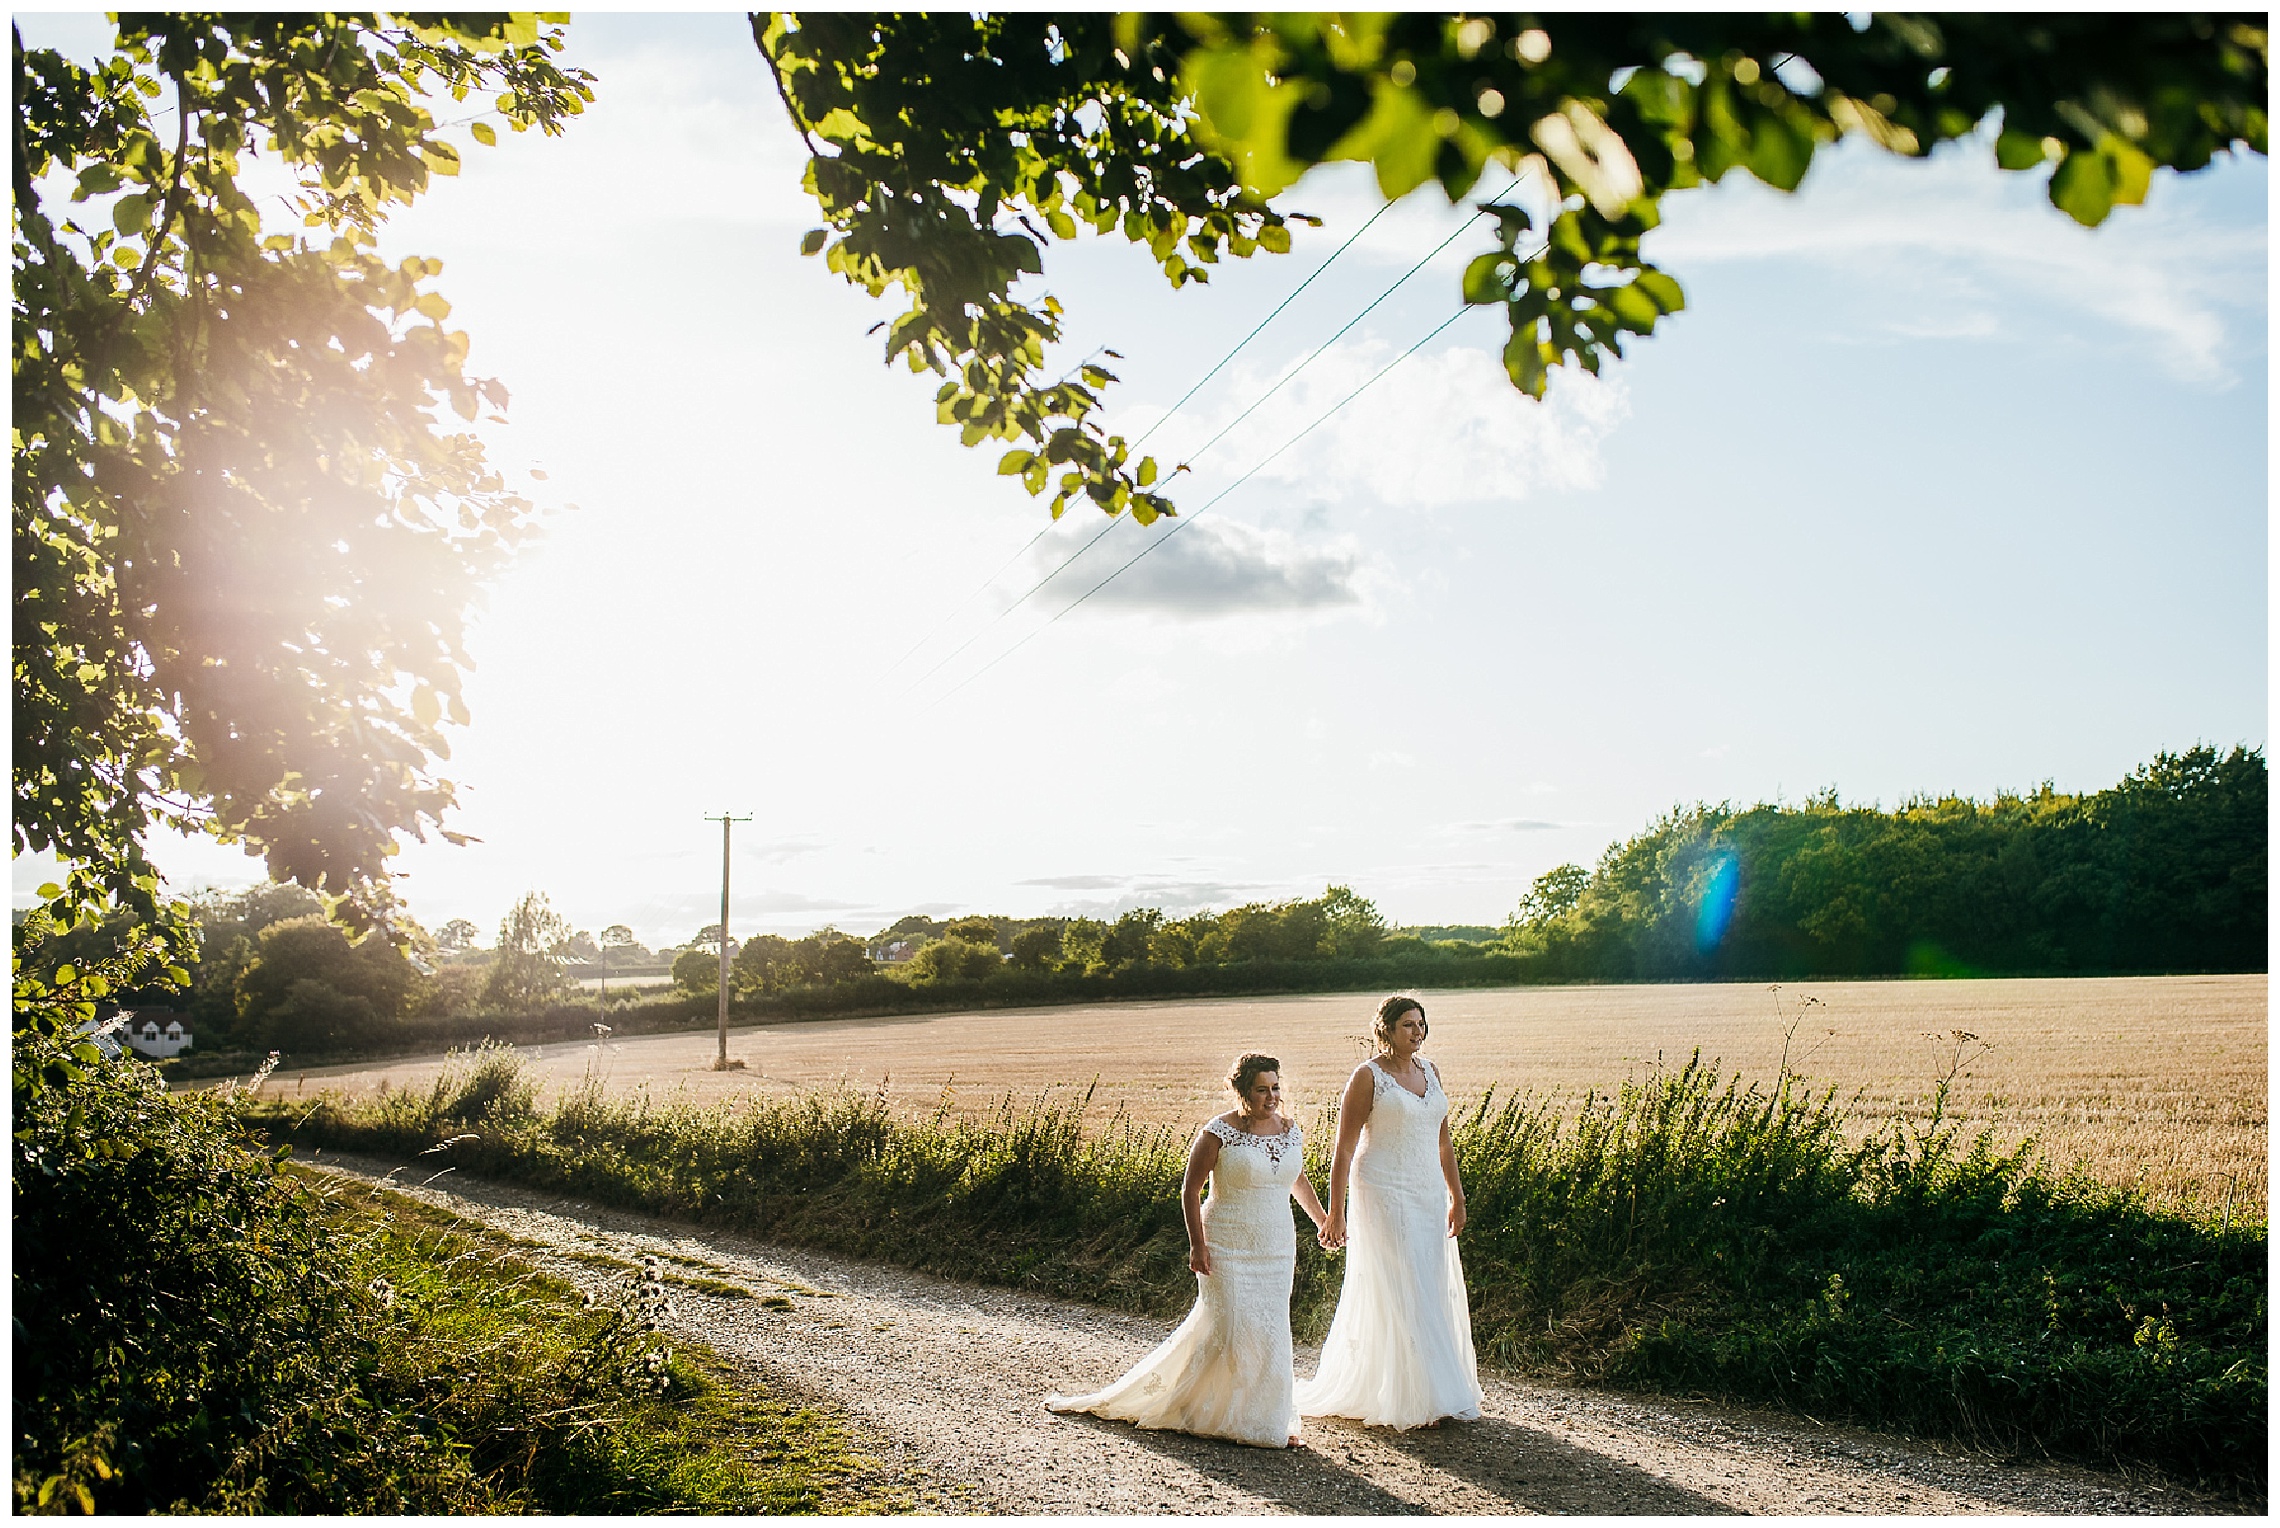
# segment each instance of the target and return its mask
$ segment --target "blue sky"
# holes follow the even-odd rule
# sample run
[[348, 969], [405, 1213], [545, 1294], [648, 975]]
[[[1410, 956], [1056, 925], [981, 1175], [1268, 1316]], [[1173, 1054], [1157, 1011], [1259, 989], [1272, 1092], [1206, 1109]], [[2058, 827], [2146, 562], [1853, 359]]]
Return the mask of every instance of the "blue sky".
[[[1067, 619], [1042, 623], [1155, 535], [1129, 525], [1009, 616], [998, 613], [1099, 523], [1076, 515], [986, 588], [1045, 522], [1043, 509], [932, 421], [931, 381], [881, 367], [871, 325], [889, 313], [800, 256], [799, 152], [739, 15], [578, 17], [570, 57], [596, 73], [598, 102], [564, 139], [508, 138], [391, 227], [391, 247], [438, 257], [476, 368], [514, 391], [498, 462], [545, 471], [550, 533], [495, 589], [474, 638], [473, 723], [453, 751], [474, 848], [409, 847], [403, 890], [416, 917], [493, 925], [518, 893], [542, 888], [582, 927], [625, 921], [652, 942], [681, 939], [717, 914], [718, 810], [741, 812], [735, 927], [874, 929], [907, 911], [1183, 909], [1353, 885], [1398, 922], [1499, 922], [1535, 874], [1597, 853], [1679, 802], [1841, 796], [1890, 804], [1911, 793], [2107, 785], [2158, 750], [2267, 738], [2267, 170], [2260, 158], [2156, 180], [2149, 204], [2082, 231], [1974, 144], [1910, 164], [1846, 144], [1787, 197], [1746, 180], [1671, 198], [1647, 252], [1686, 283], [1690, 308], [1600, 381], [1562, 377], [1539, 406], [1499, 381], [1500, 317], [1475, 313]], [[1116, 419], [1144, 429], [1375, 209], [1366, 171], [1321, 170], [1283, 200], [1328, 219], [1288, 256], [1222, 265], [1209, 288], [1172, 294], [1139, 249], [1091, 239], [1049, 253], [1044, 285], [1068, 305], [1071, 351], [1122, 350]], [[1180, 460], [1461, 222], [1429, 187], [1391, 212], [1148, 445]], [[1487, 235], [1466, 235], [1204, 458], [1181, 492], [1196, 507], [1456, 308], [1456, 274]], [[177, 884], [245, 882], [259, 866], [213, 845], [161, 848]], [[29, 41], [101, 39], [100, 22], [21, 17]]]

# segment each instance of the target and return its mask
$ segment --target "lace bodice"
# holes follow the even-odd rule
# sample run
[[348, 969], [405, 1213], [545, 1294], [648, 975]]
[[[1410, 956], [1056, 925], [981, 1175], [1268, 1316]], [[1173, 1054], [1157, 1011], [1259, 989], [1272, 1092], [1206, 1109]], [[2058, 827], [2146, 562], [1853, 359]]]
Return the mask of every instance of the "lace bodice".
[[1373, 1076], [1373, 1097], [1354, 1171], [1382, 1184], [1397, 1181], [1427, 1185], [1436, 1191], [1440, 1188], [1439, 1143], [1441, 1124], [1448, 1114], [1448, 1102], [1432, 1064], [1419, 1059], [1427, 1081], [1422, 1097], [1398, 1083], [1374, 1058], [1368, 1063]]
[[[1274, 1136], [1265, 1136], [1246, 1131], [1215, 1117], [1203, 1128], [1222, 1142], [1221, 1162], [1226, 1162], [1226, 1148], [1233, 1146], [1249, 1147], [1264, 1153], [1271, 1163], [1279, 1166], [1287, 1154], [1300, 1148], [1303, 1143], [1303, 1132], [1295, 1122], [1288, 1124], [1283, 1132]], [[1286, 1187], [1295, 1180], [1295, 1174], [1283, 1181]]]
[[1086, 1411], [1152, 1428], [1168, 1428], [1279, 1448], [1299, 1430], [1294, 1395], [1289, 1313], [1295, 1251], [1291, 1191], [1303, 1167], [1303, 1133], [1295, 1123], [1267, 1138], [1215, 1119], [1202, 1128], [1221, 1145], [1202, 1213], [1213, 1272], [1197, 1279], [1198, 1299], [1186, 1322], [1147, 1357], [1107, 1388], [1084, 1395], [1047, 1397], [1049, 1409]]

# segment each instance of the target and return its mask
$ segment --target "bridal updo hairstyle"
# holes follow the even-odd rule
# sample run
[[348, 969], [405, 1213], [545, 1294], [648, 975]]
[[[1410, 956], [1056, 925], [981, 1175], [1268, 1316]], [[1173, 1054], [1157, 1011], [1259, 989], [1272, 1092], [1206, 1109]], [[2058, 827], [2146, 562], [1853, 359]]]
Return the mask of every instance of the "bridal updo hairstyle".
[[1372, 1026], [1373, 1036], [1381, 1052], [1392, 1049], [1391, 1036], [1395, 1027], [1406, 1013], [1414, 1010], [1429, 1036], [1429, 1026], [1422, 1001], [1413, 993], [1397, 993], [1385, 999], [1381, 1004]]
[[1236, 1059], [1226, 1080], [1239, 1103], [1248, 1105], [1248, 1091], [1261, 1073], [1281, 1071], [1281, 1064], [1277, 1058], [1261, 1053], [1244, 1053]]

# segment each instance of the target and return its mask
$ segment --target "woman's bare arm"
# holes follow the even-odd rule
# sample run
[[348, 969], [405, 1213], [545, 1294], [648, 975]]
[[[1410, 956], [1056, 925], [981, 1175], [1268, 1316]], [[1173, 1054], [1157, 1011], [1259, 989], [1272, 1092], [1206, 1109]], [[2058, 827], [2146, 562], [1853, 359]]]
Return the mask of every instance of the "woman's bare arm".
[[1327, 1220], [1327, 1214], [1309, 1177], [1302, 1169], [1293, 1186], [1293, 1194], [1316, 1227], [1319, 1235]]
[[1449, 1235], [1453, 1237], [1461, 1232], [1467, 1220], [1466, 1202], [1453, 1145], [1453, 1133], [1448, 1119], [1444, 1117], [1441, 1124], [1439, 1140], [1440, 1161], [1449, 1197], [1448, 1223]]
[[1352, 1161], [1371, 1110], [1375, 1091], [1373, 1070], [1366, 1062], [1351, 1075], [1341, 1100], [1339, 1129], [1331, 1174], [1329, 1203], [1317, 1238], [1326, 1249], [1336, 1250], [1346, 1241], [1345, 1208]]
[[1190, 1245], [1190, 1269], [1197, 1274], [1207, 1276], [1211, 1273], [1211, 1259], [1202, 1216], [1201, 1199], [1204, 1184], [1214, 1170], [1220, 1154], [1221, 1144], [1219, 1137], [1208, 1129], [1200, 1132], [1191, 1150], [1183, 1179], [1181, 1194], [1183, 1217]]

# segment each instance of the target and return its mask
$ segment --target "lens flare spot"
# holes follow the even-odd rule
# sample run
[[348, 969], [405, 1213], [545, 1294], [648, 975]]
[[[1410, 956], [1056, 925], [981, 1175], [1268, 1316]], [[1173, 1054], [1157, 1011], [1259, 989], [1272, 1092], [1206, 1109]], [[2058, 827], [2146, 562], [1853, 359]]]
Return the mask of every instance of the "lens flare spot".
[[1729, 928], [1738, 890], [1739, 862], [1732, 854], [1722, 854], [1713, 862], [1698, 908], [1695, 938], [1698, 953], [1708, 954], [1721, 944]]

